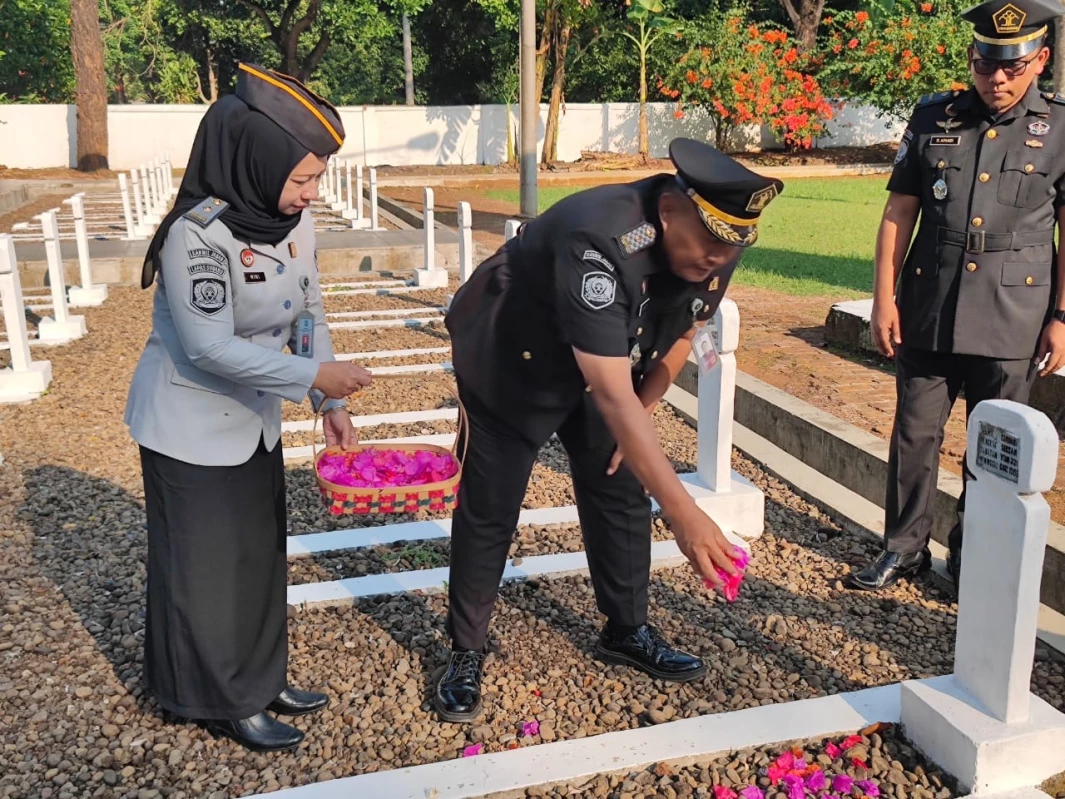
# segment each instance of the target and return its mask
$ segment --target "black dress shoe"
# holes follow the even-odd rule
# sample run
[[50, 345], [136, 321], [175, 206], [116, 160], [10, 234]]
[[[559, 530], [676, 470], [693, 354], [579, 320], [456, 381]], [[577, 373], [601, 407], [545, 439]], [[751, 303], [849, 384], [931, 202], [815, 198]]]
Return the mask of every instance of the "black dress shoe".
[[956, 549], [949, 552], [947, 560], [947, 569], [954, 582], [956, 589], [960, 588], [961, 554], [961, 549]]
[[434, 705], [441, 719], [448, 722], [469, 722], [480, 714], [482, 709], [481, 682], [485, 655], [479, 651], [453, 651], [446, 671], [438, 683], [434, 697]]
[[303, 732], [281, 722], [264, 712], [260, 712], [249, 718], [234, 721], [224, 720], [207, 720], [207, 727], [211, 730], [231, 738], [250, 750], [262, 752], [282, 751], [296, 748], [304, 738]]
[[892, 586], [901, 578], [920, 574], [929, 570], [931, 566], [931, 555], [927, 548], [915, 553], [905, 553], [883, 552], [866, 568], [850, 576], [848, 582], [851, 587], [869, 591], [876, 591]]
[[629, 631], [617, 632], [608, 624], [600, 633], [595, 652], [597, 659], [612, 664], [630, 666], [646, 673], [657, 679], [674, 682], [685, 682], [702, 677], [708, 669], [701, 659], [673, 648], [665, 641], [654, 627], [646, 624]]
[[275, 700], [269, 705], [267, 709], [281, 715], [296, 716], [311, 713], [324, 708], [328, 703], [328, 697], [324, 694], [301, 691], [287, 686]]

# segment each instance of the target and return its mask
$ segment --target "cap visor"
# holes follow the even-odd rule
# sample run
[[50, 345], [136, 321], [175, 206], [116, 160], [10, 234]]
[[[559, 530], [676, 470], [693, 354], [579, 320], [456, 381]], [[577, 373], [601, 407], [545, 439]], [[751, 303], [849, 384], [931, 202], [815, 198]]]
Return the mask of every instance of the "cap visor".
[[1031, 41], [1017, 44], [999, 45], [973, 40], [974, 49], [980, 57], [997, 60], [1012, 60], [1025, 57], [1039, 50], [1045, 41], [1041, 38]]

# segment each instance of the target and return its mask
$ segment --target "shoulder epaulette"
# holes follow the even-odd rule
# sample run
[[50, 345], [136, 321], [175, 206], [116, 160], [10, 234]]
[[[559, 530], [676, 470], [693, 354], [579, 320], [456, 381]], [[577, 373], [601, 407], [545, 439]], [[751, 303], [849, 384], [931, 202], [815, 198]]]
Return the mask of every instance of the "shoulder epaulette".
[[229, 207], [226, 202], [216, 198], [208, 198], [207, 200], [186, 212], [183, 216], [197, 223], [202, 227], [206, 227], [212, 222], [224, 211]]
[[625, 257], [648, 248], [654, 244], [657, 235], [655, 227], [649, 223], [644, 222], [631, 230], [614, 237], [619, 248]]
[[1050, 102], [1058, 104], [1065, 105], [1065, 94], [1060, 93], [1056, 93], [1046, 92], [1043, 97]]
[[917, 107], [921, 107], [933, 104], [945, 102], [953, 99], [957, 97], [959, 92], [955, 90], [953, 91], [947, 91], [923, 95], [917, 102]]

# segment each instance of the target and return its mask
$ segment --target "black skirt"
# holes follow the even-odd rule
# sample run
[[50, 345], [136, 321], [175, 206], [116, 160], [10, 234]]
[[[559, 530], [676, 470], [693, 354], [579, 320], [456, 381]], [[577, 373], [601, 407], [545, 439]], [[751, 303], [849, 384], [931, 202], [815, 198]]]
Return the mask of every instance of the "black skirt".
[[247, 462], [238, 466], [206, 466], [189, 464], [140, 447], [148, 527], [147, 604], [144, 668], [146, 686], [162, 707], [173, 713], [191, 719], [242, 719], [264, 710], [284, 689], [288, 675], [286, 517], [283, 456], [280, 442], [269, 453], [261, 439], [258, 449]]

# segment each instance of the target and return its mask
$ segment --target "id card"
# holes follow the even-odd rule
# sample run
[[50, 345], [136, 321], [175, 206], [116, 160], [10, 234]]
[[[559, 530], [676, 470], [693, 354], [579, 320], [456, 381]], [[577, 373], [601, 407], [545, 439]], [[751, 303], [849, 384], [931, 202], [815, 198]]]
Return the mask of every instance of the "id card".
[[296, 337], [296, 355], [303, 357], [313, 357], [314, 330], [314, 314], [307, 310], [304, 310], [298, 314], [295, 321]]
[[702, 326], [695, 334], [692, 339], [692, 349], [696, 357], [700, 374], [705, 376], [719, 366], [720, 362], [714, 343], [712, 334], [708, 326]]

